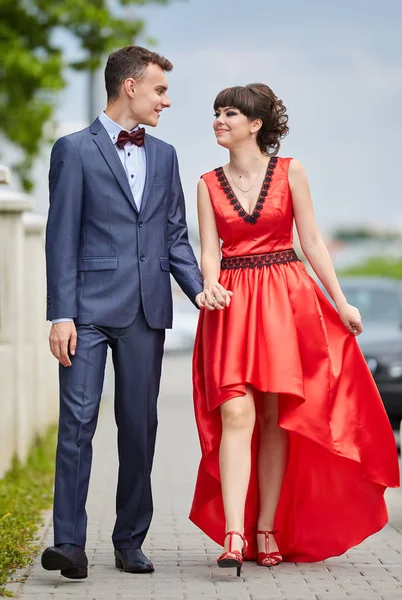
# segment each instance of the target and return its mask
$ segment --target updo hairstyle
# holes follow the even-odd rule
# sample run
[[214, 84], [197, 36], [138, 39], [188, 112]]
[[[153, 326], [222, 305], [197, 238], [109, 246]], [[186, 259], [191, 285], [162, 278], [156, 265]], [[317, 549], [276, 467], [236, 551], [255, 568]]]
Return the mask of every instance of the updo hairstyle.
[[255, 83], [244, 86], [236, 86], [222, 90], [217, 96], [214, 103], [214, 111], [226, 107], [232, 107], [237, 109], [243, 114], [251, 120], [258, 119], [262, 119], [262, 125], [260, 129], [257, 133], [256, 141], [262, 153], [272, 156], [276, 155], [280, 148], [280, 140], [284, 138], [288, 133], [289, 129], [287, 125], [288, 119], [286, 112], [286, 108], [281, 100], [274, 93], [271, 88], [264, 84], [260, 83]]

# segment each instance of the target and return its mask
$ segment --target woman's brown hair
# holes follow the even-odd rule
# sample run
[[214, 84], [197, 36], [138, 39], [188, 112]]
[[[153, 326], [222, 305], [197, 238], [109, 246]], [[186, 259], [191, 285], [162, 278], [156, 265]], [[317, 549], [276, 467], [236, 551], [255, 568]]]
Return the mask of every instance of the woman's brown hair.
[[260, 129], [257, 133], [257, 144], [262, 152], [274, 156], [277, 154], [280, 148], [280, 140], [284, 138], [288, 133], [289, 129], [287, 125], [288, 119], [286, 112], [286, 108], [281, 99], [276, 96], [270, 87], [261, 83], [254, 83], [243, 86], [236, 86], [222, 90], [217, 96], [214, 103], [214, 111], [226, 107], [232, 107], [237, 109], [243, 114], [251, 120], [257, 119], [261, 119], [262, 125]]

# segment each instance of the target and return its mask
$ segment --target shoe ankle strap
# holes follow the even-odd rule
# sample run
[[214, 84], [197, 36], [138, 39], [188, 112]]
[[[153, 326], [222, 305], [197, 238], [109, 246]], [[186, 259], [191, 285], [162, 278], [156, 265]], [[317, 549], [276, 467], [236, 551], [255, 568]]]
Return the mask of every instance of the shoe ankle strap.
[[266, 536], [270, 535], [274, 535], [278, 533], [278, 530], [274, 530], [270, 531], [266, 530], [257, 530], [256, 534], [264, 534]]
[[228, 531], [225, 535], [225, 539], [229, 535], [231, 539], [233, 536], [234, 535], [238, 535], [243, 541], [244, 543], [244, 534], [241, 533], [237, 531], [231, 530], [232, 531]]
[[240, 537], [243, 542], [243, 554], [245, 554], [247, 550], [248, 546], [247, 541], [244, 535], [244, 534], [241, 533], [237, 531], [231, 530], [232, 531], [228, 531], [225, 535], [225, 539], [228, 535], [229, 537], [229, 553], [230, 551], [231, 553], [233, 536], [236, 535]]

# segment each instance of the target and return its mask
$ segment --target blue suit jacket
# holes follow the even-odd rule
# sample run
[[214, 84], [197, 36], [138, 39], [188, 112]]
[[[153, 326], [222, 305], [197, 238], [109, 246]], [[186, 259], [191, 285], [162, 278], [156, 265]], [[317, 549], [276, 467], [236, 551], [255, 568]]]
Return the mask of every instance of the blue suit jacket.
[[112, 327], [126, 327], [133, 321], [141, 303], [149, 326], [153, 328], [171, 328], [172, 322], [171, 273], [192, 302], [203, 287], [201, 274], [188, 239], [184, 201], [175, 150], [172, 146], [147, 134], [145, 140], [147, 167], [146, 180], [141, 207], [138, 211], [121, 161], [103, 125], [97, 118], [90, 127], [59, 139], [53, 147], [49, 174], [50, 202], [46, 234], [47, 294], [47, 320], [70, 317], [80, 324], [93, 324]]

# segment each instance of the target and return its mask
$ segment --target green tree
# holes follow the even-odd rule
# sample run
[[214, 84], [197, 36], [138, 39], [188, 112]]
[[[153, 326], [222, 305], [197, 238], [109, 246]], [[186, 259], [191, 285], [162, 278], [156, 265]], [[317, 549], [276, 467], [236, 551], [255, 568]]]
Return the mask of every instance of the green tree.
[[[129, 7], [142, 6], [148, 4], [167, 4], [170, 0], [113, 0], [113, 9], [107, 0], [0, 0], [0, 133], [23, 151], [23, 161], [13, 166], [19, 176], [23, 188], [28, 191], [33, 188], [30, 174], [33, 162], [44, 141], [49, 141], [46, 126], [53, 116], [58, 92], [65, 86], [63, 72], [66, 67], [88, 72], [90, 80], [101, 64], [103, 57], [114, 48], [134, 43], [137, 36], [144, 31], [145, 24], [142, 19], [134, 18], [131, 10], [128, 17]], [[68, 64], [63, 60], [62, 49], [56, 46], [54, 33], [59, 29], [65, 29], [78, 39], [83, 53], [81, 60]]]

